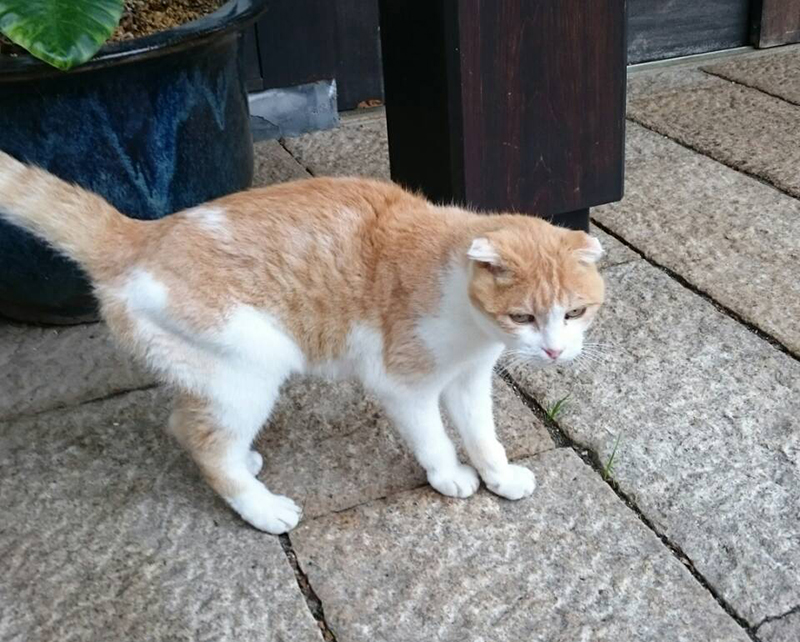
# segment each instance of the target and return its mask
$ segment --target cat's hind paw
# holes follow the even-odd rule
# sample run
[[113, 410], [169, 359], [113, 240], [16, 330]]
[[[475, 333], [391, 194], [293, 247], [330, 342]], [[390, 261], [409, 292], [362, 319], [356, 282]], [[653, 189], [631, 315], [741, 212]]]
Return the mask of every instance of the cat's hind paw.
[[464, 498], [471, 496], [478, 489], [480, 482], [477, 472], [470, 466], [460, 463], [457, 467], [428, 474], [428, 480], [431, 486], [439, 492], [447, 496], [453, 497]]
[[536, 480], [533, 472], [525, 467], [512, 464], [505, 468], [503, 473], [485, 481], [489, 490], [498, 495], [511, 500], [517, 500], [532, 494], [536, 486]]

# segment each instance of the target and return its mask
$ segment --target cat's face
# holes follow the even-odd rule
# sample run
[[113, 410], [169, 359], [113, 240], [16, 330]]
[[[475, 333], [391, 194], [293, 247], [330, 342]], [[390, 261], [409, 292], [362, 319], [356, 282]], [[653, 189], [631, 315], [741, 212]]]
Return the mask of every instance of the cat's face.
[[604, 300], [604, 283], [595, 265], [603, 252], [598, 240], [582, 232], [564, 230], [543, 222], [530, 220], [528, 224], [487, 234], [473, 241], [468, 253], [472, 268], [469, 294], [479, 322], [485, 330], [512, 350], [531, 360], [546, 363], [561, 363], [577, 358], [583, 347], [584, 335]]

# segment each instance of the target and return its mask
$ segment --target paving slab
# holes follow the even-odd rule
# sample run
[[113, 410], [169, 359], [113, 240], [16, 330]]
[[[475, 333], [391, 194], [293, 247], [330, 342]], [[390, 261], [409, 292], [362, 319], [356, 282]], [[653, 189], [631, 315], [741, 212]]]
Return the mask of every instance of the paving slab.
[[800, 281], [787, 275], [800, 273], [800, 201], [773, 188], [635, 124], [629, 124], [627, 147], [648, 148], [648, 158], [627, 168], [624, 201], [592, 209], [592, 217], [625, 239], [654, 261], [673, 270], [718, 302], [726, 306], [800, 355]]
[[749, 638], [658, 540], [592, 471], [569, 449], [557, 449], [523, 462], [536, 472], [539, 483], [533, 497], [512, 503], [482, 491], [467, 500], [445, 498], [428, 489], [406, 492], [302, 524], [290, 536], [300, 564], [325, 607], [326, 620], [340, 642], [415, 642], [423, 640], [486, 642], [613, 640], [666, 642], [676, 640], [743, 641]]
[[368, 113], [342, 118], [340, 126], [332, 130], [311, 133], [295, 138], [284, 139], [283, 143], [299, 163], [316, 176], [360, 176], [389, 180], [390, 176], [385, 114], [381, 108]]
[[[426, 484], [424, 472], [394, 430], [378, 404], [355, 383], [303, 378], [287, 384], [269, 424], [257, 439], [256, 446], [264, 458], [264, 467], [259, 476], [273, 491], [289, 495], [303, 507], [305, 518], [342, 510], [373, 499]], [[517, 459], [553, 448], [553, 443], [542, 423], [524, 404], [507, 384], [496, 377], [494, 389], [495, 413], [499, 438], [506, 448], [510, 459]], [[465, 453], [461, 450], [462, 461], [467, 461]]]
[[800, 612], [794, 612], [779, 619], [765, 623], [757, 629], [758, 638], [764, 642], [797, 642], [800, 638]]
[[90, 324], [68, 327], [38, 327], [0, 321], [0, 419], [66, 406], [153, 384], [154, 379], [116, 346], [104, 324]]
[[254, 172], [253, 187], [264, 187], [272, 184], [311, 177], [310, 175], [277, 140], [270, 140], [256, 143], [254, 147]]
[[796, 170], [800, 162], [800, 110], [797, 106], [754, 89], [713, 76], [713, 81], [701, 86], [655, 93], [628, 101], [628, 117], [646, 126], [730, 166], [758, 177], [795, 196], [800, 197], [800, 174]]
[[737, 58], [716, 64], [703, 66], [703, 69], [708, 72], [782, 98], [800, 106], [800, 47], [785, 47], [786, 51], [774, 51], [767, 55], [763, 55], [741, 59]]
[[[629, 101], [634, 99], [643, 98], [657, 94], [684, 89], [696, 89], [703, 86], [718, 84], [718, 79], [700, 69], [696, 64], [687, 63], [663, 66], [645, 69], [629, 69], [627, 80], [627, 91], [626, 96]], [[628, 160], [626, 153], [626, 165]]]
[[321, 635], [307, 607], [278, 539], [258, 532], [231, 517], [228, 509], [203, 485], [193, 467], [159, 429], [168, 401], [162, 390], [152, 390], [0, 424], [0, 602], [0, 639], [10, 642], [97, 642], [127, 640], [154, 640], [321, 641]]
[[658, 530], [680, 547], [719, 594], [752, 626], [800, 604], [800, 389], [800, 362], [778, 350], [657, 269], [640, 260], [605, 270], [611, 295], [589, 340], [609, 344], [601, 363], [588, 362], [581, 368], [535, 371], [522, 367], [511, 370], [522, 388], [544, 404], [571, 395], [557, 421], [571, 438], [595, 451], [606, 464], [619, 437], [612, 475], [623, 491], [632, 497]]

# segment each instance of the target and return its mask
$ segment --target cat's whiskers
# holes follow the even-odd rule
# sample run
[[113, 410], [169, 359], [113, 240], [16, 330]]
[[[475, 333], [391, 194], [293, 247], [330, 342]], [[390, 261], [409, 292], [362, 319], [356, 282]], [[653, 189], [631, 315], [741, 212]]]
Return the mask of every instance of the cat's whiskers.
[[603, 364], [603, 360], [581, 352], [572, 362], [575, 367], [576, 375], [582, 374], [585, 371], [589, 371], [592, 367], [596, 367]]
[[529, 348], [523, 348], [515, 349], [506, 349], [505, 357], [502, 361], [502, 367], [506, 369], [511, 369], [519, 367], [523, 367], [532, 363], [536, 363], [536, 352]]
[[614, 350], [610, 348], [597, 346], [592, 344], [583, 344], [582, 352], [587, 354], [599, 356], [606, 356], [613, 352]]

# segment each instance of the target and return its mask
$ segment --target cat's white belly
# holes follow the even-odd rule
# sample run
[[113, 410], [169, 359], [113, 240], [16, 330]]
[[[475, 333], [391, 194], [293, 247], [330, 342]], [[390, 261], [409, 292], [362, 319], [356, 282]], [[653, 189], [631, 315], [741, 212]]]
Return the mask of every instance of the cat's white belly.
[[380, 331], [363, 324], [354, 326], [350, 331], [347, 338], [345, 352], [339, 358], [308, 365], [306, 371], [310, 374], [331, 379], [358, 379], [368, 388], [374, 390], [390, 383], [390, 378], [384, 366], [383, 355], [383, 341]]

